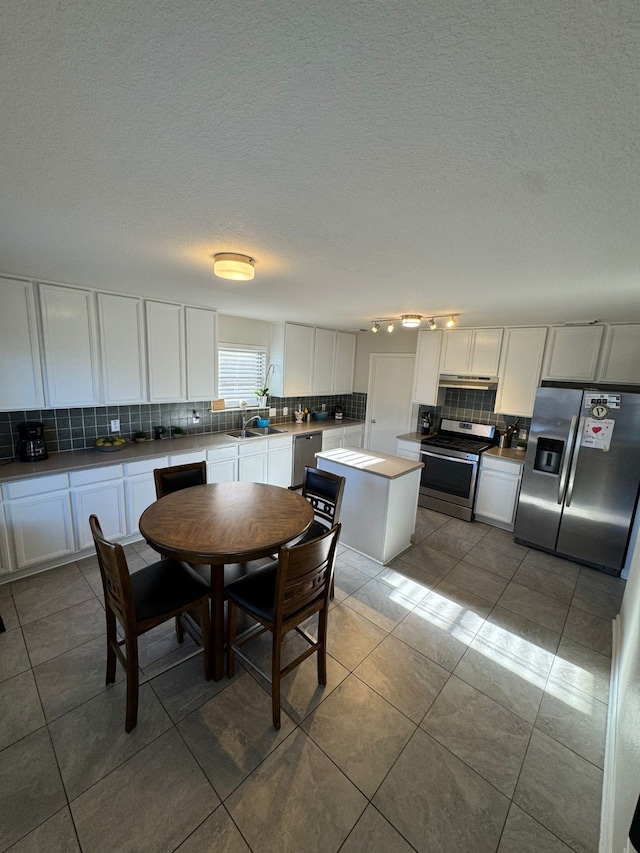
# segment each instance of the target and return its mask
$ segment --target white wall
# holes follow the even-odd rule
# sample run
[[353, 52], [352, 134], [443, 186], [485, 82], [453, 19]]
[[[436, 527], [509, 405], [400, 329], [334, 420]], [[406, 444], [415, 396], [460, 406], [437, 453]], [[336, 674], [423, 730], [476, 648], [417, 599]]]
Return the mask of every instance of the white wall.
[[[612, 831], [612, 845], [608, 846], [609, 838], [603, 838], [602, 850], [617, 853], [626, 850], [628, 832], [640, 790], [640, 540], [635, 546], [621, 610], [617, 622], [619, 634], [616, 695], [610, 701], [610, 708], [615, 710], [613, 731], [609, 732], [605, 770], [605, 793], [609, 784], [613, 800]], [[607, 825], [607, 815], [603, 813], [603, 826]], [[605, 810], [610, 807], [605, 795]]]
[[367, 393], [368, 389], [370, 358], [371, 353], [408, 353], [415, 354], [417, 349], [417, 330], [405, 330], [398, 323], [392, 333], [388, 333], [382, 323], [380, 330], [375, 334], [371, 332], [361, 332], [357, 334], [354, 376], [354, 392]]
[[235, 316], [218, 314], [218, 338], [221, 343], [230, 343], [261, 346], [266, 346], [269, 353], [271, 326], [268, 322]]

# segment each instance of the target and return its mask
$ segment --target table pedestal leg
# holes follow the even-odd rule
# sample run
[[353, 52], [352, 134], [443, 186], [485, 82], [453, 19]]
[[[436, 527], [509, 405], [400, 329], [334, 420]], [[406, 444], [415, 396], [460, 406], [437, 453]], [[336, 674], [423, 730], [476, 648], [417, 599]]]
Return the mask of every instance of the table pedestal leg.
[[211, 624], [213, 655], [213, 680], [218, 681], [224, 676], [224, 657], [225, 637], [224, 614], [224, 564], [211, 564], [211, 571]]

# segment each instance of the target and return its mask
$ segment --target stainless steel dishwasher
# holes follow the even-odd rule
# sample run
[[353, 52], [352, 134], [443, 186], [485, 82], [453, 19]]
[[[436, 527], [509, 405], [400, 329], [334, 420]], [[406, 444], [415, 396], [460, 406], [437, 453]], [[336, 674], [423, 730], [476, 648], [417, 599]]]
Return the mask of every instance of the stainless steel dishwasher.
[[321, 451], [322, 447], [322, 432], [318, 431], [301, 435], [294, 436], [293, 443], [293, 455], [292, 488], [299, 488], [303, 482], [304, 469], [306, 466], [317, 467], [316, 453]]

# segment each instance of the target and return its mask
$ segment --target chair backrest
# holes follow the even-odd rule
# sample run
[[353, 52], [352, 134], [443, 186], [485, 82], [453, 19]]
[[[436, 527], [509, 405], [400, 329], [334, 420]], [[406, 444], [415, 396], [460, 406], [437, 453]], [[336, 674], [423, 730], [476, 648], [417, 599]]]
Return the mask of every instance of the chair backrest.
[[102, 579], [105, 599], [105, 606], [113, 612], [125, 629], [135, 623], [135, 610], [130, 575], [125, 555], [122, 546], [116, 543], [111, 543], [105, 539], [97, 516], [91, 514], [89, 522], [95, 546]]
[[204, 460], [200, 462], [190, 463], [162, 468], [163, 469], [154, 469], [154, 477], [156, 490], [156, 494], [158, 499], [166, 495], [179, 490], [193, 486], [206, 484], [206, 464]]
[[328, 600], [333, 572], [335, 553], [340, 532], [341, 525], [337, 524], [324, 535], [301, 545], [281, 548], [280, 553], [276, 588], [275, 611], [275, 619], [285, 621], [292, 615], [308, 607], [313, 610], [328, 606]]
[[345, 478], [332, 473], [308, 466], [304, 470], [302, 494], [313, 506], [315, 518], [331, 528], [339, 521], [340, 511], [345, 484]]

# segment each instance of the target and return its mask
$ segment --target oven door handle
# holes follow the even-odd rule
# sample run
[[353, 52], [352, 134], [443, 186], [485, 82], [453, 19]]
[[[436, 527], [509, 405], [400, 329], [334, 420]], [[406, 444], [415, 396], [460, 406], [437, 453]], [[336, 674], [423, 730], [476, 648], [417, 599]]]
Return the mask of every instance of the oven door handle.
[[423, 450], [419, 452], [421, 456], [426, 456], [442, 460], [465, 464], [473, 466], [474, 465], [478, 465], [478, 459], [471, 460], [450, 456], [435, 452], [425, 451]]

